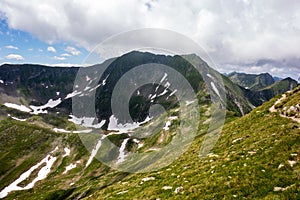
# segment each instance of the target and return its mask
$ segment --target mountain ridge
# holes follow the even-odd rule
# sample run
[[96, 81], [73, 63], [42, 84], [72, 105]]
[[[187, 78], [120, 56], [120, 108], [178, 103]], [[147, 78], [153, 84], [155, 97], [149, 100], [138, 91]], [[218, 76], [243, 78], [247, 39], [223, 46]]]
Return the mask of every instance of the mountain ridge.
[[[62, 103], [55, 109], [70, 115], [71, 107], [71, 99], [63, 99], [74, 91], [73, 84], [77, 73], [80, 67], [50, 67], [38, 65], [32, 65], [28, 64], [22, 65], [1, 65], [0, 78], [4, 83], [0, 84], [0, 88], [1, 94], [0, 99], [0, 103], [4, 103], [8, 102], [12, 103], [37, 106], [45, 104], [51, 99], [55, 99], [62, 98]], [[99, 81], [103, 81], [110, 73], [114, 71], [115, 75], [108, 77], [108, 85], [97, 89], [97, 95], [101, 95], [97, 99], [97, 105], [103, 104], [108, 105], [110, 100], [107, 92], [104, 96], [99, 91], [111, 91], [114, 82], [131, 68], [130, 65], [144, 64], [154, 62], [173, 66], [177, 71], [181, 71], [191, 81], [192, 85], [195, 90], [203, 90], [204, 85], [199, 88], [199, 80], [201, 83], [201, 76], [194, 76], [195, 72], [188, 70], [193, 68], [182, 58], [186, 57], [192, 60], [198, 56], [194, 55], [174, 56], [156, 55], [146, 52], [145, 53], [134, 51], [116, 58], [115, 57], [104, 74], [104, 76]], [[246, 91], [243, 87], [235, 86], [231, 81], [211, 68], [201, 59], [197, 61], [204, 71], [221, 76], [225, 84], [227, 98], [228, 110], [234, 112], [238, 115], [243, 115], [249, 112], [255, 106], [261, 105], [264, 101], [268, 100], [280, 92], [274, 92], [274, 95], [269, 92]], [[100, 113], [105, 113], [99, 118], [108, 119], [111, 114], [109, 110], [104, 110], [98, 107]], [[137, 116], [137, 120], [142, 120], [146, 115]], [[187, 69], [187, 72], [181, 67], [179, 63]], [[89, 66], [96, 69], [98, 65]], [[150, 92], [149, 86], [145, 92]], [[263, 96], [267, 94], [267, 99]], [[287, 90], [282, 90], [281, 93]], [[263, 98], [263, 101], [258, 100]]]

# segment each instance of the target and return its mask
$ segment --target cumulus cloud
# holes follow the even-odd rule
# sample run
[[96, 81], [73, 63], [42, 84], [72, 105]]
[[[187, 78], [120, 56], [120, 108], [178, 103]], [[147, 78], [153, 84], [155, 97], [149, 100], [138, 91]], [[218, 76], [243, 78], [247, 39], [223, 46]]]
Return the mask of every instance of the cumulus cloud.
[[8, 49], [13, 49], [18, 50], [18, 47], [12, 45], [8, 45], [4, 47]]
[[69, 53], [70, 53], [75, 56], [76, 56], [81, 54], [81, 52], [75, 48], [70, 46], [69, 46], [64, 50]]
[[65, 57], [70, 57], [71, 55], [67, 53], [63, 53], [65, 54], [61, 54], [60, 56]]
[[[242, 67], [241, 63], [253, 62], [264, 59], [281, 60], [299, 57], [300, 36], [300, 1], [296, 0], [285, 1], [279, 0], [262, 1], [232, 0], [228, 1], [220, 0], [204, 0], [198, 1], [190, 0], [178, 1], [166, 0], [162, 1], [152, 0], [131, 0], [127, 1], [119, 0], [112, 1], [108, 0], [97, 1], [93, 0], [81, 0], [75, 1], [61, 0], [33, 1], [1, 0], [0, 5], [0, 11], [4, 13], [11, 28], [23, 30], [29, 32], [42, 40], [50, 43], [64, 41], [72, 43], [90, 50], [107, 38], [117, 33], [139, 28], [160, 28], [173, 30], [188, 36], [200, 44], [210, 55], [218, 66], [238, 66]], [[68, 51], [71, 55], [77, 55], [76, 51]]]
[[24, 60], [23, 56], [16, 54], [10, 54], [5, 57], [5, 58], [9, 60], [15, 60], [19, 61]]
[[63, 57], [53, 56], [55, 57], [51, 57], [55, 60], [60, 60], [61, 61], [66, 59], [67, 58]]
[[54, 53], [56, 53], [56, 49], [54, 47], [50, 46], [47, 48], [47, 51]]

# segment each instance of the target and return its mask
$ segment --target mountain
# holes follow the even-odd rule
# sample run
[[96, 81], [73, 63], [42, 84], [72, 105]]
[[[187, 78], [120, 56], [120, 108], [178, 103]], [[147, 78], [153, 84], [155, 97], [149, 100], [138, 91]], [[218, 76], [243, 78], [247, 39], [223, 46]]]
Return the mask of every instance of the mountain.
[[233, 72], [229, 74], [227, 74], [227, 75], [230, 80], [239, 85], [247, 90], [248, 91], [244, 94], [254, 106], [259, 106], [268, 101], [275, 96], [283, 93], [297, 87], [298, 85], [297, 81], [294, 80], [290, 78], [285, 78], [285, 79], [273, 77], [269, 74], [267, 73], [257, 74], [259, 75], [253, 74], [249, 74]]
[[233, 72], [229, 74], [228, 73], [228, 77], [235, 83], [247, 89], [254, 90], [258, 90], [275, 83], [275, 79], [269, 74], [267, 73], [257, 74], [259, 75], [254, 74], [250, 74]]
[[[275, 98], [252, 111], [248, 114], [225, 124], [219, 139], [212, 151], [207, 157], [199, 157], [199, 150], [203, 142], [207, 128], [205, 121], [208, 119], [206, 106], [202, 107], [199, 132], [186, 152], [170, 165], [156, 171], [144, 173], [131, 173], [119, 172], [108, 167], [92, 157], [83, 145], [78, 134], [63, 132], [56, 132], [38, 121], [43, 121], [41, 115], [31, 116], [25, 121], [20, 121], [10, 118], [4, 118], [0, 123], [0, 156], [0, 196], [9, 199], [146, 199], [181, 199], [185, 198], [210, 199], [238, 198], [255, 199], [300, 199], [299, 183], [300, 158], [299, 145], [300, 138], [299, 131], [300, 126], [296, 119], [300, 119], [297, 113], [291, 115], [282, 113], [298, 105], [300, 94], [300, 87], [283, 95], [279, 95]], [[172, 121], [172, 128], [158, 132], [156, 136], [140, 141], [140, 146], [128, 133], [118, 134], [111, 134], [109, 139], [115, 142], [119, 149], [125, 143], [124, 153], [128, 155], [128, 152], [152, 152], [168, 141], [168, 137], [175, 133], [179, 118]], [[0, 107], [1, 113], [7, 113], [28, 114], [2, 106]], [[158, 118], [158, 122], [166, 123], [169, 119], [162, 120]], [[67, 122], [62, 122], [60, 126], [65, 126]], [[61, 117], [57, 116], [56, 121]], [[177, 111], [172, 111], [174, 115]]]
[[252, 102], [255, 105], [260, 105], [264, 102], [268, 101], [272, 98], [277, 95], [293, 89], [297, 87], [298, 85], [297, 81], [294, 80], [290, 78], [286, 78], [278, 82], [273, 83], [273, 84], [263, 88], [254, 92], [250, 92], [251, 97], [248, 97], [252, 99], [251, 103]]
[[[219, 73], [208, 66], [205, 62], [195, 55], [186, 55], [184, 59], [182, 56], [172, 56], [156, 55], [149, 53], [135, 52], [131, 52], [122, 56], [106, 62], [102, 64], [88, 67], [85, 72], [88, 73], [87, 79], [82, 81], [86, 86], [79, 91], [79, 88], [74, 88], [74, 83], [77, 74], [80, 68], [76, 67], [50, 67], [38, 65], [12, 65], [6, 64], [0, 67], [0, 90], [1, 94], [0, 99], [0, 103], [12, 103], [28, 107], [33, 106], [46, 107], [34, 113], [47, 112], [59, 112], [70, 116], [72, 108], [71, 97], [76, 96], [88, 96], [93, 94], [94, 88], [96, 88], [96, 109], [97, 115], [100, 120], [108, 120], [112, 113], [110, 105], [110, 101], [113, 90], [120, 77], [121, 77], [136, 66], [154, 63], [170, 66], [181, 74], [188, 80], [192, 87], [198, 94], [198, 98], [202, 101], [206, 101], [210, 98], [209, 89], [214, 93], [215, 92], [211, 85], [204, 82], [203, 75], [210, 79], [207, 75], [219, 76], [225, 79], [224, 84], [226, 90], [228, 110], [240, 115], [248, 113], [253, 107], [251, 103], [246, 97], [244, 89], [238, 86]], [[138, 108], [143, 108], [144, 112], [136, 112], [132, 113], [135, 120], [142, 121], [146, 116], [145, 112], [151, 104], [161, 102], [165, 102], [165, 107], [176, 106], [175, 99], [170, 98], [167, 102], [166, 97], [172, 93], [169, 89], [162, 97], [156, 98], [152, 103], [150, 98], [148, 98], [150, 94], [157, 95], [165, 90], [161, 87], [155, 92], [156, 86], [147, 85], [134, 92], [131, 102], [138, 103]], [[100, 69], [109, 62], [109, 65], [98, 82], [107, 83], [98, 87], [98, 83], [93, 82], [100, 75], [97, 69]], [[201, 75], [195, 71], [191, 65], [186, 59], [192, 60], [196, 66], [197, 64], [204, 73]], [[48, 107], [53, 102], [59, 105], [52, 107]], [[158, 78], [161, 72], [156, 72]], [[91, 85], [95, 85], [92, 89]]]

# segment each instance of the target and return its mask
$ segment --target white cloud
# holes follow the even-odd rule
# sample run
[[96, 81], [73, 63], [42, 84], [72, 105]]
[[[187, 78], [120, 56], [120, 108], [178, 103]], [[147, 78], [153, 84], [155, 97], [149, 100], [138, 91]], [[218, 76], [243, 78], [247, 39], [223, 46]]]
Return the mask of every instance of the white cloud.
[[23, 56], [16, 54], [10, 54], [8, 55], [4, 58], [11, 60], [18, 60], [16, 61], [24, 60]]
[[43, 52], [43, 50], [42, 49], [38, 49], [38, 52]]
[[54, 53], [56, 53], [56, 49], [54, 47], [50, 46], [47, 48], [47, 51]]
[[67, 53], [63, 53], [65, 54], [61, 54], [60, 56], [65, 57], [70, 57], [71, 55]]
[[18, 50], [18, 47], [12, 45], [8, 45], [4, 47], [8, 49], [13, 49]]
[[66, 41], [91, 51], [96, 45], [114, 34], [138, 28], [160, 28], [173, 30], [188, 36], [205, 48], [218, 66], [239, 66], [244, 70], [252, 70], [246, 65], [239, 64], [253, 62], [263, 59], [281, 60], [299, 57], [300, 35], [300, 1], [296, 0], [285, 1], [279, 0], [262, 1], [234, 0], [229, 1], [217, 0], [203, 0], [199, 1], [191, 0], [176, 1], [168, 0], [161, 1], [149, 0], [131, 0], [127, 1], [119, 0], [112, 1], [108, 0], [97, 1], [93, 0], [79, 0], [75, 1], [61, 0], [44, 1], [34, 0], [29, 1], [4, 0], [0, 2], [0, 11], [4, 13], [11, 28], [27, 31], [47, 43]]
[[33, 51], [33, 48], [28, 48], [28, 51]]
[[69, 53], [70, 53], [75, 56], [76, 56], [81, 54], [81, 52], [75, 48], [70, 46], [69, 46], [64, 50]]
[[58, 63], [54, 64], [45, 64], [46, 66], [59, 67], [86, 67], [91, 65], [83, 65], [79, 64], [65, 63]]
[[66, 59], [67, 58], [63, 57], [53, 56], [55, 57], [51, 57], [55, 60], [60, 60], [61, 61]]

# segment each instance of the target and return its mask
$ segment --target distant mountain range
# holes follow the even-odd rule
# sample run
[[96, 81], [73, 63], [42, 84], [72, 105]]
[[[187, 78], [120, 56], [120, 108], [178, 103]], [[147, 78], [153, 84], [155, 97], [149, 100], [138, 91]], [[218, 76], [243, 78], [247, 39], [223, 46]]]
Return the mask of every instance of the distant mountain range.
[[289, 77], [284, 79], [276, 77], [272, 77], [269, 73], [255, 74], [250, 74], [233, 72], [229, 74], [227, 74], [227, 75], [231, 81], [248, 90], [249, 90], [248, 97], [255, 106], [259, 106], [260, 105], [264, 102], [268, 101], [275, 96], [283, 93], [294, 88], [298, 85], [297, 81], [296, 81]]
[[[72, 114], [72, 107], [71, 96], [89, 96], [92, 90], [76, 91], [77, 95], [73, 93], [76, 88], [73, 88], [76, 75], [79, 69], [78, 67], [52, 67], [37, 65], [26, 64], [22, 65], [15, 65], [5, 64], [0, 67], [0, 103], [11, 103], [20, 104], [26, 106], [41, 106], [47, 104], [51, 98], [53, 100], [60, 100], [59, 104], [46, 109], [55, 112], [61, 112], [68, 115]], [[211, 85], [205, 84], [202, 76], [197, 72], [193, 68], [187, 61], [180, 56], [168, 56], [145, 53], [134, 51], [117, 58], [112, 62], [100, 78], [99, 83], [104, 81], [108, 84], [103, 85], [97, 89], [96, 96], [96, 109], [99, 119], [108, 120], [112, 114], [110, 105], [110, 101], [113, 89], [119, 79], [127, 72], [136, 66], [149, 63], [157, 63], [169, 66], [183, 75], [189, 82], [198, 95], [198, 97], [201, 101], [205, 101], [210, 95], [207, 89], [214, 91]], [[266, 73], [257, 75], [245, 74], [235, 72], [228, 75], [228, 78], [211, 68], [200, 58], [195, 55], [189, 55], [185, 57], [192, 60], [201, 67], [204, 75], [214, 74], [223, 77], [225, 91], [227, 98], [227, 110], [233, 112], [238, 115], [243, 115], [251, 111], [254, 106], [258, 106], [267, 101], [278, 94], [285, 92], [297, 86], [297, 82], [289, 78], [277, 82], [272, 76]], [[159, 92], [162, 93], [166, 88], [162, 87], [155, 91], [156, 87], [148, 85], [141, 88], [133, 94], [131, 108], [134, 120], [141, 121], [145, 119], [150, 105], [160, 102], [164, 103], [166, 107], [171, 105], [176, 106], [176, 99], [167, 97], [172, 93], [169, 89], [162, 97], [157, 97]], [[97, 76], [97, 73], [88, 78], [87, 85]], [[150, 94], [157, 96], [151, 103]], [[88, 69], [97, 69], [99, 65], [88, 67]], [[139, 111], [142, 107], [143, 111]]]

